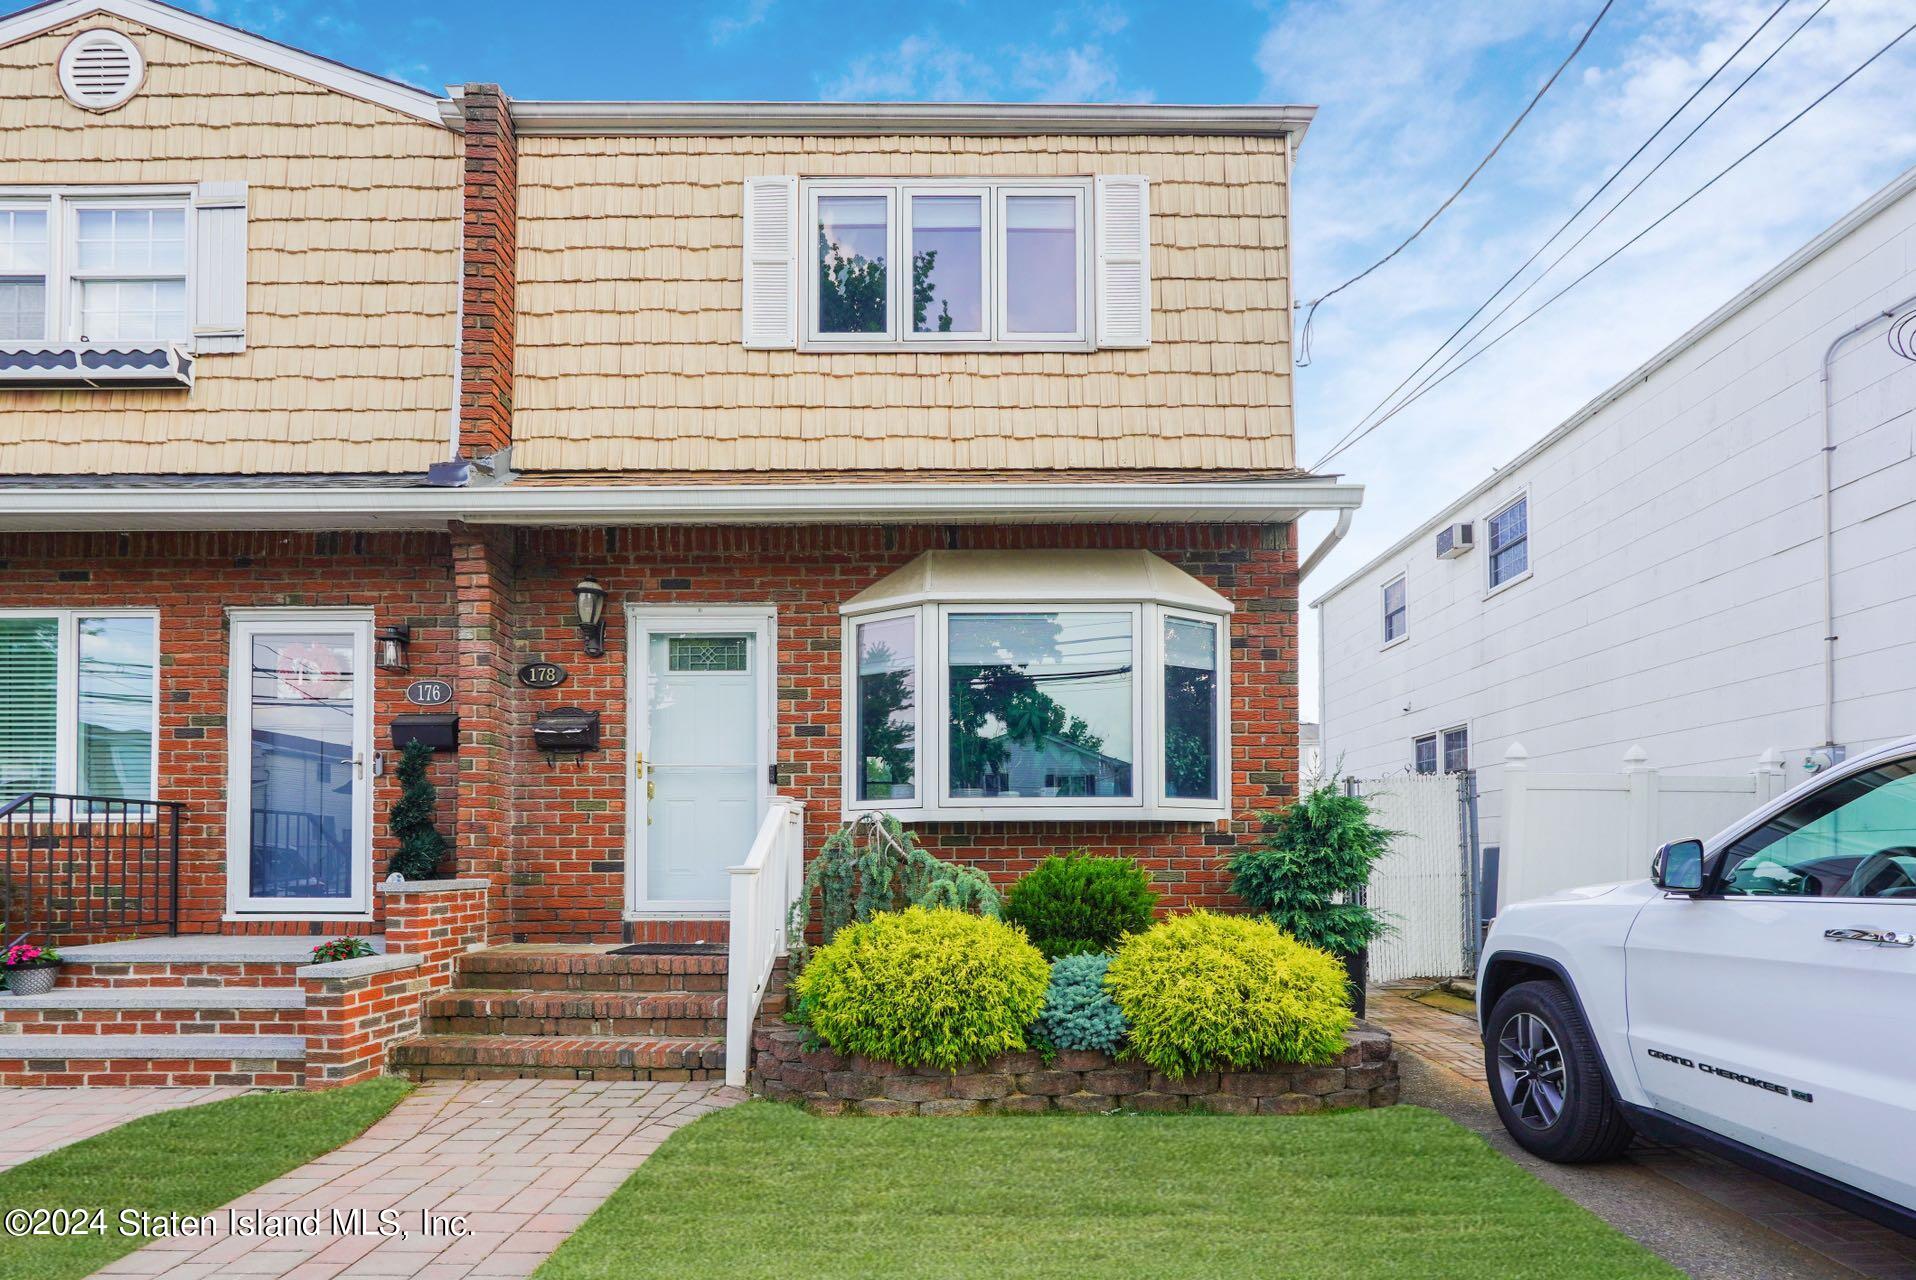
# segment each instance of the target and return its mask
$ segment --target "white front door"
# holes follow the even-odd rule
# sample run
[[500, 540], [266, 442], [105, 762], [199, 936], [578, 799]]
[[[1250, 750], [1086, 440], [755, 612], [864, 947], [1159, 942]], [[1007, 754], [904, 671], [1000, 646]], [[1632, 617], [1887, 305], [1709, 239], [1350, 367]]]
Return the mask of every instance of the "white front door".
[[728, 868], [745, 860], [770, 796], [772, 677], [775, 649], [771, 609], [715, 607], [703, 609], [631, 610], [630, 655], [633, 761], [627, 912], [638, 917], [723, 915], [729, 905]]
[[290, 609], [234, 612], [231, 618], [228, 733], [228, 913], [233, 916], [354, 917], [371, 914], [371, 614], [362, 611]]

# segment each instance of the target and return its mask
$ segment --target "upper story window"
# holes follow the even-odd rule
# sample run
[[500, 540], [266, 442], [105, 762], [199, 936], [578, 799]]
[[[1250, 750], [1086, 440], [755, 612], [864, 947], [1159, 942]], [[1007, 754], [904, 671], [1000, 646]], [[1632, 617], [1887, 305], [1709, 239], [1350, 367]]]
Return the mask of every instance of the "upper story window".
[[0, 612], [0, 795], [8, 799], [36, 791], [136, 800], [154, 798], [157, 703], [157, 619], [151, 612], [100, 612], [39, 610]]
[[1517, 499], [1490, 517], [1488, 522], [1489, 566], [1489, 585], [1493, 588], [1516, 579], [1527, 573], [1529, 568], [1528, 549], [1527, 495]]
[[847, 738], [846, 806], [941, 820], [1159, 818], [1213, 820], [1228, 816], [1228, 603], [1202, 584], [1142, 553], [945, 553], [931, 553], [846, 604]]
[[1406, 579], [1401, 575], [1384, 586], [1382, 591], [1383, 637], [1386, 645], [1407, 635]]
[[6, 200], [0, 207], [0, 341], [104, 343], [135, 341], [185, 341], [191, 336], [187, 295], [187, 198], [90, 197], [71, 193], [50, 193], [44, 197]]
[[1149, 345], [1149, 186], [1143, 177], [922, 179], [765, 177], [746, 180], [743, 341], [749, 347], [821, 350], [1082, 350]]
[[1434, 774], [1438, 772], [1439, 752], [1437, 734], [1419, 736], [1413, 742], [1413, 771], [1418, 774]]
[[1467, 727], [1461, 726], [1443, 731], [1442, 740], [1443, 772], [1448, 773], [1458, 773], [1468, 770], [1468, 751], [1469, 739]]

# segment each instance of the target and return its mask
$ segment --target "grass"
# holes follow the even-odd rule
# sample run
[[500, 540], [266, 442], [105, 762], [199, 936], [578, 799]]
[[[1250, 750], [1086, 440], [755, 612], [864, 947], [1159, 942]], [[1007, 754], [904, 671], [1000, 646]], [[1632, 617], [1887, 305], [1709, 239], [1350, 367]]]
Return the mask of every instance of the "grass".
[[1680, 1274], [1444, 1117], [1413, 1107], [1283, 1119], [1212, 1116], [1058, 1116], [957, 1119], [821, 1119], [783, 1105], [753, 1102], [707, 1116], [671, 1137], [539, 1271], [535, 1280], [638, 1280], [642, 1277], [724, 1276], [729, 1280], [894, 1276], [987, 1278], [1283, 1276], [1288, 1280], [1389, 1276], [1572, 1280], [1675, 1277]]
[[106, 1210], [106, 1232], [64, 1236], [0, 1236], [0, 1280], [78, 1280], [149, 1241], [117, 1230], [118, 1213], [129, 1208], [156, 1214], [202, 1215], [353, 1139], [390, 1110], [411, 1087], [402, 1080], [380, 1079], [329, 1091], [253, 1094], [147, 1116], [0, 1173], [0, 1210], [41, 1207]]

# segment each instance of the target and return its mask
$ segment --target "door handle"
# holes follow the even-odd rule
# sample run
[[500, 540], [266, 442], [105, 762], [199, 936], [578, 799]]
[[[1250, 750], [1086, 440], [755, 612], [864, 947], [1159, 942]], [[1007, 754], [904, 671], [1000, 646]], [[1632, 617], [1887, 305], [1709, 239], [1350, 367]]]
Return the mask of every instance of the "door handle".
[[1849, 942], [1862, 942], [1881, 947], [1916, 947], [1916, 936], [1891, 930], [1881, 930], [1862, 928], [1833, 928], [1825, 931], [1824, 936], [1827, 940]]

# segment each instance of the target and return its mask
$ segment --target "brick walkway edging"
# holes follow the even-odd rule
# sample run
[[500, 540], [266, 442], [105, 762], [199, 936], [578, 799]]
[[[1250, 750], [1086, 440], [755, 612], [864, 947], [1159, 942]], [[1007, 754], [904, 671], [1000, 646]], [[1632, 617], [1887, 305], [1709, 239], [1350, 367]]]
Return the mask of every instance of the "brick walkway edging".
[[920, 1115], [1111, 1111], [1170, 1112], [1193, 1110], [1232, 1114], [1288, 1115], [1335, 1109], [1391, 1106], [1398, 1102], [1398, 1065], [1388, 1032], [1363, 1024], [1347, 1034], [1347, 1048], [1332, 1062], [1319, 1066], [1272, 1064], [1258, 1071], [1204, 1071], [1182, 1079], [1167, 1077], [1137, 1062], [1090, 1051], [1060, 1051], [1050, 1063], [1034, 1052], [1002, 1055], [958, 1073], [932, 1067], [912, 1068], [805, 1047], [809, 1032], [797, 1026], [761, 1026], [755, 1032], [750, 1083], [754, 1093], [776, 1100], [798, 1102], [813, 1114]]

